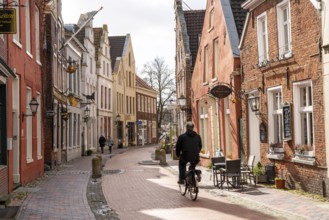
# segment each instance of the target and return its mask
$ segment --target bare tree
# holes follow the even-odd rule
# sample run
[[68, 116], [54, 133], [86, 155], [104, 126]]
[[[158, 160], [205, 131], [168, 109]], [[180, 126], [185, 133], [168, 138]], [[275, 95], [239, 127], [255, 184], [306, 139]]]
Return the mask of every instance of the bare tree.
[[168, 65], [165, 62], [163, 58], [156, 57], [153, 61], [148, 63], [144, 64], [143, 70], [141, 72], [143, 80], [149, 84], [154, 90], [158, 91], [157, 105], [158, 119], [158, 128], [161, 128], [162, 121], [164, 117], [164, 108], [168, 103], [171, 98], [172, 100], [175, 93], [175, 85], [174, 74], [173, 70], [169, 69]]

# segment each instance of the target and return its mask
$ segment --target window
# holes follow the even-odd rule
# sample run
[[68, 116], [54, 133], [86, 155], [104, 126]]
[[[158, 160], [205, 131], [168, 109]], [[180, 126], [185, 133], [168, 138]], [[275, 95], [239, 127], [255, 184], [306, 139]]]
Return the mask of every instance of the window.
[[30, 56], [31, 54], [31, 29], [30, 12], [30, 4], [29, 0], [26, 0], [25, 3], [25, 17], [26, 39], [26, 51]]
[[290, 5], [288, 0], [284, 0], [282, 3], [278, 4], [277, 9], [278, 34], [279, 46], [279, 58], [281, 59], [290, 57], [292, 52], [291, 31], [290, 9]]
[[208, 46], [206, 46], [204, 52], [204, 71], [203, 82], [207, 82], [208, 81], [208, 77], [209, 61], [209, 50]]
[[108, 109], [111, 110], [111, 96], [112, 96], [111, 92], [111, 88], [109, 88], [108, 91]]
[[209, 18], [209, 27], [207, 28], [212, 29], [214, 25], [214, 8], [210, 11]]
[[215, 39], [213, 45], [213, 73], [212, 78], [215, 78], [219, 73], [219, 50], [218, 45], [219, 47], [218, 39]]
[[313, 146], [313, 110], [312, 89], [312, 85], [310, 80], [308, 81], [300, 82], [293, 84], [294, 102], [294, 114], [295, 122], [294, 120], [295, 140], [295, 144], [300, 144]]
[[[26, 158], [26, 162], [29, 163], [33, 162], [32, 145], [32, 117], [24, 117], [24, 119], [26, 122]], [[25, 113], [27, 114], [31, 114], [31, 112], [29, 104], [32, 98], [32, 92], [31, 88], [26, 88], [26, 104]]]
[[205, 106], [201, 106], [200, 109], [200, 114], [199, 118], [200, 122], [200, 134], [202, 141], [203, 148], [205, 151], [206, 154], [209, 150], [207, 144], [207, 138], [208, 134], [207, 133], [208, 125], [208, 121], [207, 108]]
[[[41, 115], [41, 111], [39, 108], [36, 114], [37, 120], [37, 158], [38, 160], [42, 159], [42, 143], [41, 141], [42, 135], [41, 128], [42, 130], [41, 117], [42, 117]], [[37, 101], [41, 107], [41, 98], [40, 94], [37, 94]]]
[[40, 38], [39, 21], [39, 11], [38, 7], [35, 7], [35, 33], [36, 53], [35, 52], [36, 57], [36, 61], [40, 63]]
[[257, 17], [257, 26], [258, 44], [258, 61], [260, 66], [264, 65], [262, 64], [266, 65], [268, 60], [268, 43], [267, 24], [267, 18], [266, 13], [264, 13]]
[[[19, 6], [16, 6], [16, 22], [17, 20], [16, 25], [16, 34], [13, 35], [13, 40], [16, 44], [21, 45], [20, 38], [20, 15], [19, 17], [20, 13], [20, 8]], [[20, 0], [15, 1], [17, 2], [17, 5], [18, 5], [22, 4], [20, 2]]]
[[282, 108], [282, 88], [280, 87], [276, 87], [268, 90], [268, 115], [269, 143], [277, 144], [278, 143], [282, 143], [283, 137], [283, 129]]

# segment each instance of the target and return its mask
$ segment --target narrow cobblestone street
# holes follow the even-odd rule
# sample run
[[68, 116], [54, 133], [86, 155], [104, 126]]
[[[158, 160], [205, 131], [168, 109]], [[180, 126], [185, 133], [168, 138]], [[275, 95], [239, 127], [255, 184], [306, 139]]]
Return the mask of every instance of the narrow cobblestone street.
[[[259, 186], [248, 186], [243, 190], [223, 190], [213, 187], [209, 170], [203, 167], [199, 167], [202, 171], [202, 180], [200, 184], [200, 190], [197, 200], [193, 201], [187, 196], [181, 196], [178, 191], [177, 180], [177, 161], [172, 160], [169, 154], [167, 154], [168, 166], [160, 166], [152, 159], [156, 145], [145, 147], [135, 147], [128, 149], [115, 149], [111, 155], [106, 151], [102, 156], [104, 165], [101, 178], [95, 179], [91, 178], [91, 161], [93, 157], [83, 157], [66, 164], [62, 164], [58, 169], [46, 172], [46, 176], [33, 185], [18, 188], [15, 193], [27, 193], [27, 197], [22, 203], [16, 219], [26, 220], [31, 219], [110, 219], [115, 220], [148, 219], [235, 219], [329, 219], [329, 204], [325, 202], [320, 202], [282, 190]], [[13, 200], [11, 205], [17, 205], [17, 201]]]

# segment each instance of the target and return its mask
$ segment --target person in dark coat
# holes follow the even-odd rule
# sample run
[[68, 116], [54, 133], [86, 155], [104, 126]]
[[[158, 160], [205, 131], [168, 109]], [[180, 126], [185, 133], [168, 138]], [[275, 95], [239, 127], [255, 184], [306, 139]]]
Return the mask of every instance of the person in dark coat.
[[187, 122], [186, 125], [186, 132], [178, 137], [178, 139], [176, 145], [176, 156], [179, 157], [179, 179], [178, 183], [180, 184], [184, 184], [185, 175], [186, 169], [186, 165], [189, 161], [191, 165], [191, 168], [195, 168], [197, 164], [198, 164], [200, 160], [199, 158], [199, 154], [202, 148], [202, 143], [200, 135], [193, 131], [195, 125], [191, 122]]
[[106, 140], [104, 136], [102, 134], [99, 139], [99, 144], [101, 149], [101, 153], [104, 153], [104, 148]]

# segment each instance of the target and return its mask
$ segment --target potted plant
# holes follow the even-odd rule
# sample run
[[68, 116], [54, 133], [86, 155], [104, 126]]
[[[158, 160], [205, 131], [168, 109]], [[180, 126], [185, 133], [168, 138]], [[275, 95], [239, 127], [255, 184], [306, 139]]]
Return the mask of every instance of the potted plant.
[[280, 143], [270, 143], [270, 152], [273, 153], [280, 153], [284, 152], [283, 144], [282, 142]]
[[298, 144], [296, 145], [295, 146], [295, 151], [299, 154], [303, 155], [306, 153], [304, 152], [311, 151], [313, 150], [313, 148], [311, 145], [303, 144]]
[[86, 151], [86, 155], [89, 156], [94, 152], [90, 149], [87, 149]]
[[265, 173], [265, 168], [259, 161], [255, 167], [253, 167], [253, 171], [256, 181], [255, 179], [256, 183], [256, 184], [261, 183], [263, 183], [267, 182], [267, 175]]
[[276, 177], [275, 180], [275, 187], [278, 189], [284, 189], [285, 187], [285, 179], [278, 177]]
[[275, 180], [275, 187], [278, 189], [284, 189], [285, 187], [285, 179], [283, 177], [283, 170], [282, 169], [280, 173], [281, 173], [280, 177], [276, 177]]

